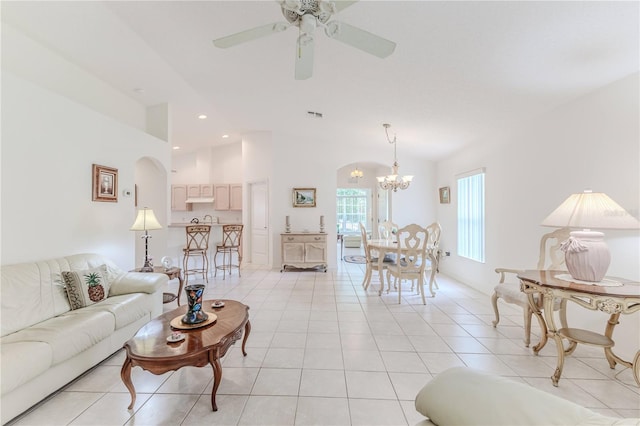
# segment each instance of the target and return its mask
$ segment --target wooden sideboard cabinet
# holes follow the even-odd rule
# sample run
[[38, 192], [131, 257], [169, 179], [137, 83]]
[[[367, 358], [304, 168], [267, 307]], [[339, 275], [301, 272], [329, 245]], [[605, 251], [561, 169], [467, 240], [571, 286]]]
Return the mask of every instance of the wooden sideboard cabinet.
[[301, 268], [311, 268], [322, 267], [325, 273], [327, 270], [327, 234], [321, 233], [311, 233], [294, 232], [290, 233], [281, 233], [281, 255], [282, 261], [281, 272], [285, 271], [286, 266]]

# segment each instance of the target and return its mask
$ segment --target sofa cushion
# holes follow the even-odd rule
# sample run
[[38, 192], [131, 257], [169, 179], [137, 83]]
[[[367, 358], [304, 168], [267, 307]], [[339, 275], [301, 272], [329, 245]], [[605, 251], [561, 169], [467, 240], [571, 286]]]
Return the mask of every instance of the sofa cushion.
[[1, 386], [1, 392], [3, 395], [43, 373], [51, 366], [53, 357], [51, 346], [44, 342], [35, 342], [31, 341], [25, 342], [5, 343], [4, 338], [0, 347], [0, 355], [2, 375]]
[[522, 383], [499, 376], [465, 367], [453, 367], [439, 374], [421, 389], [415, 399], [415, 406], [417, 411], [427, 417], [436, 425], [476, 425], [480, 424], [512, 426], [521, 425], [610, 425], [635, 424], [628, 420], [604, 416], [572, 402]]
[[115, 317], [107, 311], [92, 311], [84, 309], [70, 311], [66, 313], [39, 323], [33, 326], [3, 337], [1, 344], [21, 342], [43, 342], [50, 345], [52, 354], [52, 365], [65, 361], [110, 336], [115, 331]]
[[[116, 296], [112, 296], [99, 303], [94, 304], [83, 309], [83, 311], [90, 312], [109, 312], [113, 317], [115, 321], [115, 329], [117, 330], [130, 324], [144, 317], [149, 318], [149, 313], [152, 309], [151, 304], [152, 300], [149, 295], [142, 293], [135, 293]], [[142, 300], [146, 298], [150, 301]]]
[[72, 309], [77, 309], [85, 307], [104, 300], [109, 295], [109, 282], [107, 278], [107, 268], [105, 264], [98, 267], [84, 270], [70, 271], [63, 271], [61, 274], [64, 280], [70, 304]]

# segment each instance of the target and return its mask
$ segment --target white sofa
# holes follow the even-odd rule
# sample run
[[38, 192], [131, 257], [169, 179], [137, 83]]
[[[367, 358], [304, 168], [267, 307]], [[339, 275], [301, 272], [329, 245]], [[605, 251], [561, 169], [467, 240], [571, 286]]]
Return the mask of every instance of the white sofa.
[[[108, 259], [96, 254], [80, 254], [43, 261], [1, 266], [1, 332], [0, 336], [1, 362], [1, 416], [3, 425], [117, 351], [136, 331], [153, 318], [162, 313], [162, 290], [169, 278], [164, 274], [129, 272], [122, 271]], [[66, 292], [61, 272], [66, 271], [84, 271], [106, 265], [105, 276], [109, 286], [105, 300], [72, 311]]]
[[640, 418], [618, 418], [605, 416], [557, 396], [513, 380], [466, 367], [455, 367], [444, 371], [436, 376], [420, 390], [415, 400], [416, 410], [427, 418], [416, 426], [434, 425], [441, 426], [453, 425], [460, 426], [470, 425], [513, 426], [522, 425], [533, 426], [537, 425], [544, 426], [559, 425], [563, 426], [580, 425], [640, 425]]

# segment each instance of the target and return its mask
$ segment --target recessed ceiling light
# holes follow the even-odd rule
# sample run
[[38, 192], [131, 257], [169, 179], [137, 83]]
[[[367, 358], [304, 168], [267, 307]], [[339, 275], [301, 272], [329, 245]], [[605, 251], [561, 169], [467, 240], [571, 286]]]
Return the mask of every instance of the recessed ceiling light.
[[171, 149], [175, 150], [179, 150], [180, 148], [180, 146], [173, 146], [173, 148]]
[[307, 111], [307, 114], [312, 117], [317, 118], [323, 118], [323, 113], [312, 111]]
[[198, 118], [201, 119], [206, 119], [207, 117], [207, 115], [203, 114], [198, 115]]
[[222, 134], [222, 138], [226, 138], [224, 139], [229, 138], [229, 135], [228, 134], [224, 134], [223, 136]]

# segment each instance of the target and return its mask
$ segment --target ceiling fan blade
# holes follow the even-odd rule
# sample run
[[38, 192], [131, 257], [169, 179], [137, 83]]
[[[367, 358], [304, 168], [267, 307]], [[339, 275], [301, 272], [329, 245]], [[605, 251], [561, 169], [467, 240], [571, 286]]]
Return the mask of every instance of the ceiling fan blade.
[[357, 0], [338, 0], [334, 1], [337, 12], [339, 12], [359, 1]]
[[393, 53], [396, 47], [396, 43], [366, 31], [342, 22], [332, 21], [326, 25], [325, 30], [328, 37], [333, 38], [344, 43], [381, 58], [385, 58]]
[[314, 43], [313, 36], [308, 34], [302, 33], [298, 39], [296, 50], [295, 75], [295, 80], [304, 80], [310, 78], [313, 72], [314, 52]]
[[213, 40], [214, 46], [221, 48], [226, 48], [235, 46], [239, 44], [254, 40], [263, 37], [286, 30], [291, 25], [281, 22], [268, 24], [234, 34]]

